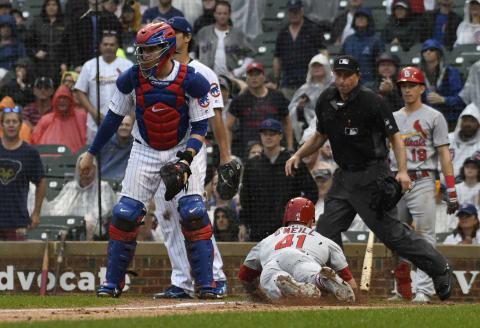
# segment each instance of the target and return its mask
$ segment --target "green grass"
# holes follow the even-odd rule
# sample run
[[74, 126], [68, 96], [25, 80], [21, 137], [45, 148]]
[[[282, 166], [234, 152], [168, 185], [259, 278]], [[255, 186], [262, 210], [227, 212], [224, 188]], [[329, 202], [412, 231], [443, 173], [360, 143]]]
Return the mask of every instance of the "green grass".
[[114, 305], [121, 305], [127, 303], [128, 299], [122, 298], [123, 299], [99, 298], [94, 296], [69, 294], [70, 295], [54, 296], [40, 297], [36, 295], [0, 295], [0, 309], [15, 309], [38, 308], [58, 308], [81, 307], [88, 307], [86, 306], [94, 307]]
[[438, 307], [424, 306], [400, 308], [360, 309], [323, 310], [264, 312], [252, 312], [176, 315], [121, 319], [76, 321], [75, 323], [64, 321], [13, 323], [0, 324], [0, 328], [6, 327], [11, 328], [28, 327], [43, 328], [47, 327], [104, 328], [155, 328], [172, 327], [176, 328], [193, 327], [197, 328], [210, 327], [226, 327], [259, 328], [266, 327], [270, 328], [313, 327], [337, 327], [341, 328], [358, 327], [413, 328], [422, 327], [447, 328], [462, 327], [478, 327], [480, 315], [480, 306], [476, 305], [440, 306]]

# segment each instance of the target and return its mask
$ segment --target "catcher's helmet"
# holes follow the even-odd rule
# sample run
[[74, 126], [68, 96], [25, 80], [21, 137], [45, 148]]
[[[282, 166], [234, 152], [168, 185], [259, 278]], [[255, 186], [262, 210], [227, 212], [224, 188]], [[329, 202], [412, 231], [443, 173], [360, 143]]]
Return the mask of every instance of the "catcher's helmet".
[[[151, 23], [145, 26], [137, 33], [135, 45], [135, 54], [143, 75], [147, 78], [155, 74], [158, 67], [163, 66], [168, 59], [172, 56], [176, 48], [176, 37], [173, 28], [169, 25], [163, 22], [156, 23]], [[159, 45], [160, 49], [154, 53], [152, 53], [150, 58], [145, 58], [144, 49], [148, 47], [152, 47]]]
[[425, 84], [425, 80], [423, 72], [419, 69], [415, 67], [409, 66], [404, 68], [399, 72], [397, 83], [406, 82], [412, 82], [421, 84]]
[[315, 207], [313, 203], [309, 199], [302, 197], [298, 197], [290, 200], [286, 207], [285, 214], [283, 222], [283, 226], [286, 226], [288, 222], [301, 222], [305, 223], [309, 227], [311, 227], [312, 223], [315, 222]]

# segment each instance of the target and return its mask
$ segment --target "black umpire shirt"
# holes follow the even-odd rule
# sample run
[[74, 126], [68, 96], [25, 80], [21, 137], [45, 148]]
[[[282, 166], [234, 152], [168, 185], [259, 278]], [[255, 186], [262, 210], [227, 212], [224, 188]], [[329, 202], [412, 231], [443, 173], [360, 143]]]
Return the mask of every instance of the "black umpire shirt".
[[341, 168], [351, 170], [359, 170], [365, 168], [370, 162], [385, 160], [388, 155], [387, 138], [399, 131], [389, 107], [382, 98], [366, 87], [359, 85], [351, 91], [347, 100], [343, 101], [337, 89], [334, 85], [324, 91], [320, 96], [316, 104], [317, 130], [329, 138], [335, 160]]

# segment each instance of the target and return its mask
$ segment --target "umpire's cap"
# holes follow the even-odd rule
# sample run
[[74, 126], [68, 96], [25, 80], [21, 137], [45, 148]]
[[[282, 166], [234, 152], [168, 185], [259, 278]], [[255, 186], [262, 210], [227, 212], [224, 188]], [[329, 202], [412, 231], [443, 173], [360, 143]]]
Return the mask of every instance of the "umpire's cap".
[[357, 60], [357, 59], [352, 56], [348, 55], [343, 55], [335, 58], [333, 66], [333, 71], [343, 70], [358, 73], [360, 72], [359, 64]]

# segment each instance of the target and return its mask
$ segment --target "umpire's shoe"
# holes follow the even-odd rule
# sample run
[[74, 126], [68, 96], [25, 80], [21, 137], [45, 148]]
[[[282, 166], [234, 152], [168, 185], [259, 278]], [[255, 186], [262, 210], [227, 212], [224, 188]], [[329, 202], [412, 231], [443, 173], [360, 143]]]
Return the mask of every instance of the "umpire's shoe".
[[164, 291], [165, 292], [155, 294], [153, 295], [153, 299], [190, 299], [194, 298], [192, 297], [183, 289], [173, 285], [171, 285], [171, 286]]
[[454, 282], [453, 273], [451, 267], [451, 265], [447, 262], [444, 273], [441, 275], [432, 278], [434, 284], [435, 290], [441, 301], [447, 300], [451, 295], [452, 291], [454, 287]]
[[101, 285], [98, 289], [96, 293], [98, 297], [110, 297], [117, 298], [121, 295], [122, 291], [122, 287], [121, 289], [117, 284], [105, 282], [105, 283]]

